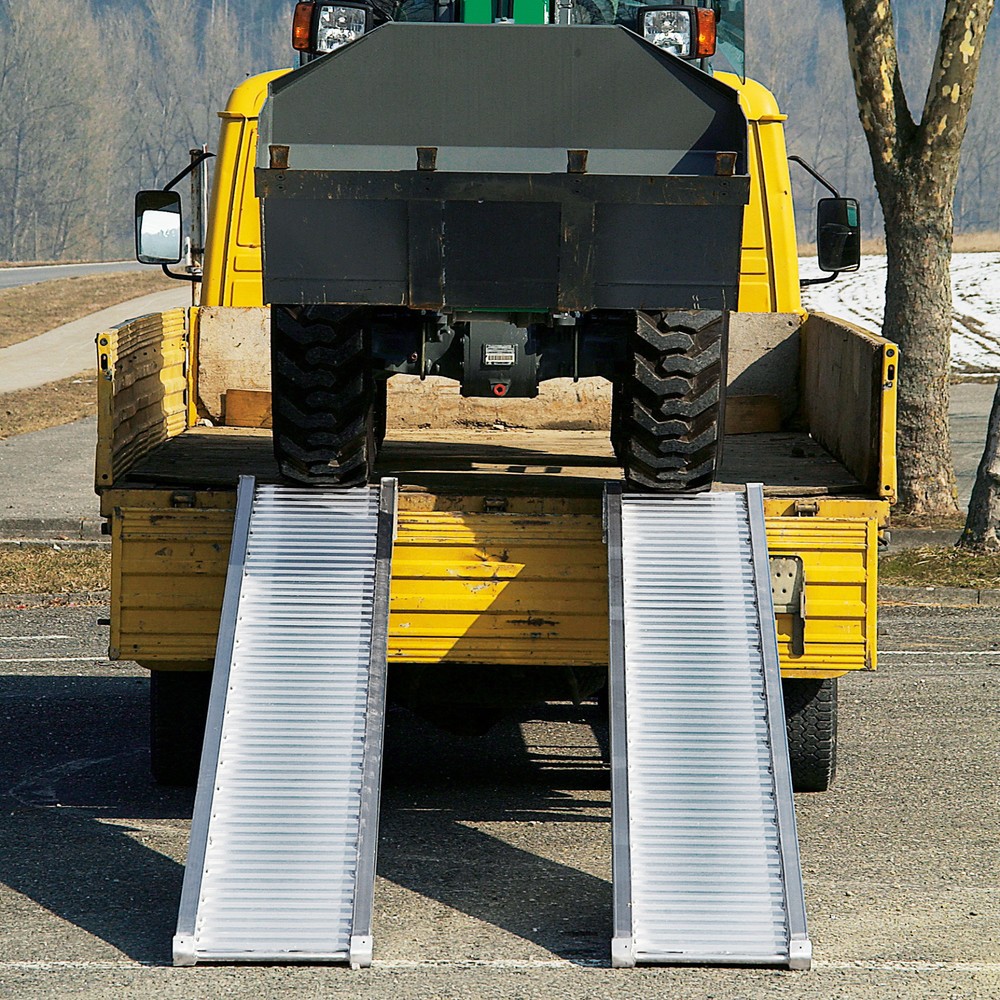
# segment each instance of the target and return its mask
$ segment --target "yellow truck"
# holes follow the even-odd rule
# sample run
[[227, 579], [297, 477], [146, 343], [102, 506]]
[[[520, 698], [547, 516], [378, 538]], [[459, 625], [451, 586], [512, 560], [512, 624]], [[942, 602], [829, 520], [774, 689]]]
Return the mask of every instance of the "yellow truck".
[[[894, 431], [898, 348], [854, 325], [802, 309], [783, 115], [769, 92], [734, 68], [712, 71], [704, 54], [685, 61], [649, 31], [560, 25], [561, 7], [539, 26], [373, 25], [348, 5], [298, 4], [296, 38], [308, 52], [301, 69], [254, 76], [234, 90], [223, 112], [196, 306], [138, 318], [98, 336], [99, 428], [95, 484], [112, 541], [111, 657], [134, 660], [151, 672], [152, 772], [162, 782], [192, 781], [196, 773], [223, 606], [240, 476], [265, 484], [310, 479], [292, 469], [297, 430], [278, 414], [270, 366], [289, 357], [275, 342], [314, 307], [337, 330], [339, 301], [357, 304], [326, 272], [347, 274], [356, 259], [389, 259], [394, 231], [379, 213], [405, 185], [466, 183], [473, 164], [496, 158], [500, 141], [483, 134], [449, 178], [452, 130], [418, 144], [404, 170], [379, 134], [337, 147], [317, 120], [288, 140], [289, 116], [319, 115], [352, 72], [368, 87], [373, 118], [405, 101], [396, 89], [376, 83], [407, 53], [406, 73], [443, 58], [439, 35], [458, 46], [481, 45], [479, 71], [488, 80], [512, 79], [507, 52], [492, 71], [487, 65], [497, 37], [529, 51], [522, 73], [572, 125], [555, 77], [554, 34], [588, 45], [622, 45], [622, 60], [638, 55], [692, 92], [701, 86], [741, 125], [735, 150], [689, 150], [666, 172], [689, 183], [692, 203], [724, 205], [738, 219], [734, 303], [722, 278], [671, 303], [636, 302], [685, 308], [684, 316], [725, 315], [720, 397], [709, 480], [680, 482], [681, 493], [740, 494], [761, 483], [769, 575], [792, 775], [797, 790], [825, 790], [835, 774], [837, 678], [876, 667], [877, 555], [896, 493]], [[395, 306], [369, 297], [370, 342], [401, 338], [397, 357], [384, 347], [360, 427], [361, 479], [332, 480], [335, 489], [395, 477], [398, 486], [385, 645], [390, 699], [457, 731], [481, 732], [502, 715], [541, 700], [604, 698], [616, 625], [609, 609], [607, 483], [642, 492], [617, 380], [596, 362], [623, 307], [610, 291], [602, 328], [563, 285], [528, 319], [495, 323], [498, 308], [486, 291], [489, 333], [452, 369], [453, 346], [487, 325], [452, 286], [465, 264], [457, 256], [445, 292], [405, 288]], [[714, 273], [725, 254], [699, 226], [661, 238], [653, 225], [677, 199], [667, 191], [641, 225], [652, 246]], [[527, 391], [502, 366], [537, 335], [555, 336], [582, 330]], [[601, 150], [577, 140], [572, 127], [557, 141], [572, 197], [601, 188]], [[174, 262], [180, 254], [150, 250], [154, 222], [179, 222], [177, 199], [148, 196], [137, 205], [141, 259]], [[311, 223], [327, 195], [308, 194], [312, 170], [326, 183], [340, 171], [341, 200], [317, 237]], [[495, 362], [475, 399], [462, 399], [454, 385], [479, 348]], [[361, 29], [320, 58], [316, 34], [337, 11]], [[630, 183], [606, 198], [624, 203], [655, 182], [637, 169], [616, 167]], [[385, 161], [373, 195], [359, 195], [376, 154]], [[500, 216], [468, 223], [468, 233], [488, 242]], [[705, 27], [704, 6], [665, 9]], [[511, 181], [493, 165], [490, 183], [478, 190], [500, 192]], [[514, 296], [525, 271], [514, 269], [502, 294]], [[311, 270], [296, 255], [304, 245], [322, 263]], [[582, 280], [602, 254], [599, 232]], [[415, 275], [421, 243], [402, 262]], [[438, 101], [434, 78], [418, 90]], [[295, 305], [294, 281], [310, 288]], [[511, 148], [521, 141], [506, 115]], [[281, 401], [298, 402], [285, 380]], [[641, 282], [662, 281], [655, 267]], [[638, 219], [628, 202], [621, 219]]]

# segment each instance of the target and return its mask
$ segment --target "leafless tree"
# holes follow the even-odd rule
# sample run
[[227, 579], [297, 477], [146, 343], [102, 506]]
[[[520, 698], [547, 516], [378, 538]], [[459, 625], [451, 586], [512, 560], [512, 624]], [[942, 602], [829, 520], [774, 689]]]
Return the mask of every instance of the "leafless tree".
[[953, 232], [953, 206], [960, 156], [987, 27], [993, 8], [993, 0], [946, 0], [929, 82], [920, 121], [913, 119], [900, 74], [891, 0], [842, 0], [847, 22], [848, 46], [861, 120], [865, 131], [885, 222], [887, 276], [884, 333], [901, 347], [899, 428], [900, 496], [902, 510], [920, 515], [945, 515], [958, 512], [948, 430], [950, 340], [952, 321], [950, 266]]
[[966, 524], [958, 544], [965, 549], [981, 552], [1000, 552], [1000, 384], [998, 384], [991, 410], [984, 453], [979, 465], [970, 501]]

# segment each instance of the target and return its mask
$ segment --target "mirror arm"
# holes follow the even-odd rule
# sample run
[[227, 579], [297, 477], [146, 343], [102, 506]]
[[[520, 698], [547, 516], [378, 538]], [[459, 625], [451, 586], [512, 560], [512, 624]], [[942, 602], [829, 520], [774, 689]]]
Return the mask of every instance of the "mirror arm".
[[804, 279], [800, 279], [799, 284], [802, 287], [813, 285], [825, 284], [837, 280], [843, 272], [841, 271], [834, 271], [827, 276], [822, 278]]
[[187, 281], [197, 283], [202, 281], [202, 274], [181, 274], [171, 271], [166, 264], [162, 264], [161, 267], [164, 274], [169, 277], [175, 280]]
[[162, 189], [164, 191], [170, 191], [178, 183], [186, 177], [206, 159], [215, 156], [215, 154], [207, 151], [203, 151], [198, 156], [193, 158], [189, 164]]
[[788, 155], [788, 160], [796, 163], [803, 167], [810, 175], [827, 189], [834, 197], [839, 199], [841, 197], [838, 191], [821, 175], [808, 163], [802, 158], [796, 155]]

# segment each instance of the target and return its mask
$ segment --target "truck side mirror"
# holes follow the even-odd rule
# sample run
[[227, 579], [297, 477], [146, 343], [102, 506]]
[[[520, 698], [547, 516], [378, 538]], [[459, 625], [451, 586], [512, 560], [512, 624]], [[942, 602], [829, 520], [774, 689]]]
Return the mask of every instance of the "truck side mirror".
[[817, 205], [817, 252], [819, 269], [825, 272], [855, 271], [859, 269], [861, 252], [859, 206], [856, 199], [835, 197], [821, 199]]
[[139, 262], [146, 264], [171, 264], [180, 262], [182, 254], [182, 230], [181, 197], [176, 191], [146, 190], [137, 192], [135, 200], [135, 226], [136, 256]]

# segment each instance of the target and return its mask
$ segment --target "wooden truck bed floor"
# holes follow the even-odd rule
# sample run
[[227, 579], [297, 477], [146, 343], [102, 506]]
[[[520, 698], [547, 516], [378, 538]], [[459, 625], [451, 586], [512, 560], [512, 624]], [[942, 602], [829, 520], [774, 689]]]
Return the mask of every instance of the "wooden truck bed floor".
[[[375, 474], [397, 476], [404, 491], [481, 495], [492, 493], [545, 496], [600, 496], [603, 482], [621, 478], [605, 431], [528, 430], [393, 430], [384, 442]], [[261, 482], [279, 481], [268, 430], [227, 427], [195, 427], [163, 443], [133, 467], [118, 488], [182, 487], [188, 489], [233, 489], [240, 474], [254, 475]], [[864, 495], [864, 486], [805, 433], [784, 431], [727, 436], [716, 489], [735, 489], [749, 482], [763, 482], [767, 496]]]

